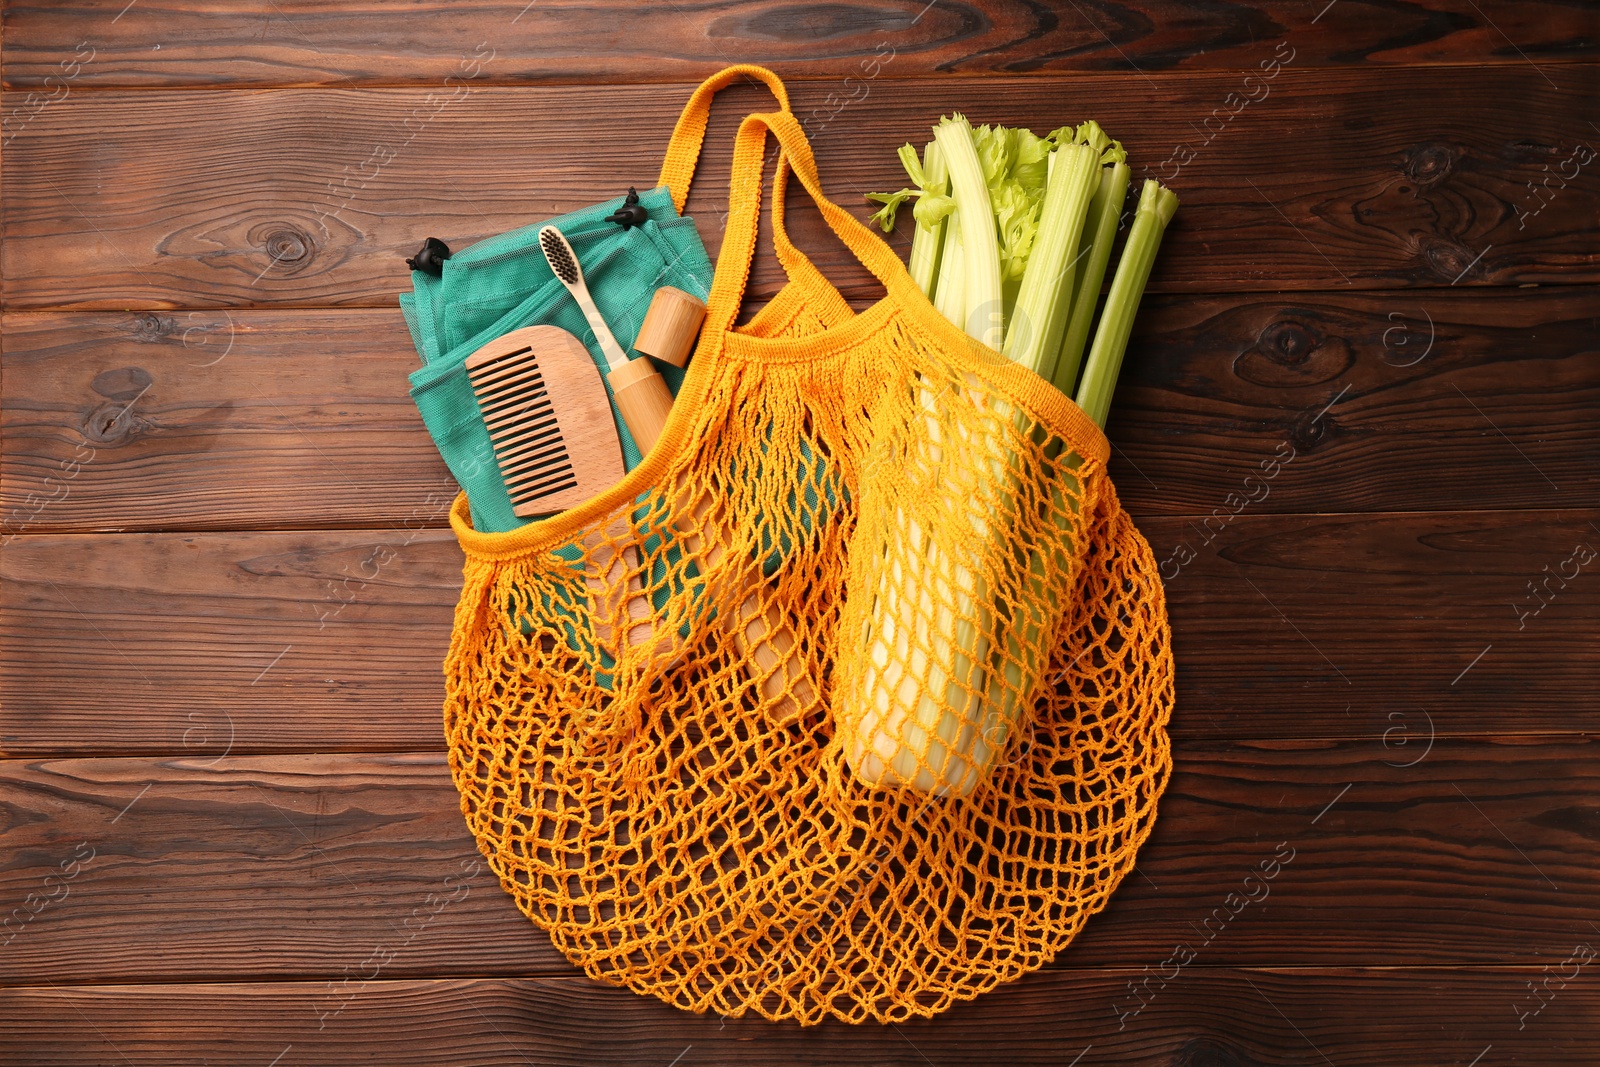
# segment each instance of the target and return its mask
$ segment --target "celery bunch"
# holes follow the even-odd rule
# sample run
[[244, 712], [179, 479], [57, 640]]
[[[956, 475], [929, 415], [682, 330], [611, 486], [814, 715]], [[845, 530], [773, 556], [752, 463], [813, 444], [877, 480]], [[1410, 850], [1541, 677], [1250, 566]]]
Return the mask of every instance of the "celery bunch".
[[[1038, 136], [1028, 130], [989, 126], [974, 128], [960, 114], [942, 119], [920, 158], [911, 144], [898, 153], [914, 187], [868, 197], [884, 205], [874, 218], [888, 232], [901, 205], [913, 198], [916, 226], [909, 262], [911, 276], [943, 315], [969, 335], [1054, 383], [1103, 426], [1131, 326], [1164, 230], [1177, 208], [1177, 197], [1155, 181], [1146, 181], [1103, 313], [1094, 316], [1130, 178], [1124, 150], [1093, 121]], [[882, 557], [892, 563], [877, 581], [868, 633], [867, 705], [844, 749], [854, 774], [873, 784], [904, 784], [927, 792], [969, 794], [992, 768], [1020, 714], [1022, 700], [1049, 656], [1044, 618], [999, 618], [986, 582], [949, 546], [904, 517]], [[972, 528], [982, 543], [1006, 537], [1003, 515], [1014, 503], [1016, 457], [1006, 442], [1008, 425], [1029, 433], [1027, 419], [990, 397], [988, 431], [972, 432], [941, 413], [936, 383], [921, 382], [917, 398], [927, 423], [928, 465], [981, 463], [1003, 490]], [[1026, 579], [1039, 590], [1046, 546], [1029, 546]], [[1094, 337], [1081, 382], [1078, 372], [1092, 330]], [[917, 574], [902, 574], [900, 560], [915, 561]], [[1073, 514], [1058, 496], [1055, 515]]]
[[[975, 128], [960, 114], [942, 119], [921, 159], [913, 145], [903, 145], [898, 154], [914, 186], [894, 193], [867, 194], [883, 206], [872, 217], [888, 233], [902, 204], [914, 199], [915, 231], [909, 264], [911, 276], [941, 311], [968, 333], [1074, 395], [1084, 347], [1094, 324], [1098, 294], [1108, 266], [1130, 177], [1125, 150], [1092, 120], [1038, 137], [1028, 129], [985, 126]], [[1119, 315], [1131, 323], [1148, 270], [1161, 235], [1177, 207], [1177, 197], [1152, 179], [1146, 182], [1140, 206], [1155, 215], [1128, 243], [1128, 274]]]

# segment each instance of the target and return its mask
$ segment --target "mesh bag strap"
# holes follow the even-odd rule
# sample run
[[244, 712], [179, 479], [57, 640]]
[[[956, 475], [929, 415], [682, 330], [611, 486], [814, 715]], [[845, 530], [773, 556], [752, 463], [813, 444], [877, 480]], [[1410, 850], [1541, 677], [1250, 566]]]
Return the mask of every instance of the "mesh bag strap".
[[[676, 126], [665, 157], [658, 184], [667, 186], [679, 215], [683, 213], [706, 133], [711, 102], [716, 92], [741, 77], [752, 78], [770, 89], [784, 112], [790, 111], [786, 89], [779, 77], [769, 69], [753, 65], [734, 65], [707, 79], [693, 93]], [[792, 276], [796, 270], [810, 265], [809, 260], [793, 244], [784, 225], [784, 203], [788, 169], [787, 157], [781, 151], [778, 158], [773, 201], [773, 236], [776, 255], [786, 272]]]
[[780, 78], [770, 70], [756, 65], [740, 64], [727, 67], [703, 81], [690, 97], [673, 131], [657, 183], [668, 187], [676, 210], [682, 215], [705, 137], [712, 99], [718, 91], [740, 78], [751, 79], [767, 86], [776, 98], [782, 111], [789, 111], [787, 92]]
[[788, 268], [798, 253], [783, 235], [781, 217], [787, 165], [793, 171], [829, 226], [856, 258], [887, 288], [907, 279], [904, 265], [890, 247], [850, 213], [829, 200], [822, 191], [814, 158], [803, 129], [790, 110], [750, 114], [742, 123], [736, 139], [730, 188], [729, 218], [708, 304], [707, 327], [723, 332], [733, 325], [742, 301], [756, 246], [763, 175], [762, 161], [768, 130], [775, 135], [781, 148], [774, 197], [774, 235], [780, 258]]

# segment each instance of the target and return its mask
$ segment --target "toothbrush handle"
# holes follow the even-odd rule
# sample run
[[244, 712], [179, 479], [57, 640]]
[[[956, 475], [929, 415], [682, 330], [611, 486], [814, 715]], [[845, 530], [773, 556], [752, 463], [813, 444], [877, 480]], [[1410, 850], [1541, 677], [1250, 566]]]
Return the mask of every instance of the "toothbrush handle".
[[583, 311], [590, 327], [606, 358], [609, 368], [615, 371], [627, 366], [630, 362], [602, 317], [586, 287], [568, 287]]
[[670, 414], [674, 399], [661, 376], [646, 358], [628, 362], [621, 368], [609, 372], [607, 379], [612, 388], [617, 408], [634, 439], [641, 455], [647, 454], [655, 444]]

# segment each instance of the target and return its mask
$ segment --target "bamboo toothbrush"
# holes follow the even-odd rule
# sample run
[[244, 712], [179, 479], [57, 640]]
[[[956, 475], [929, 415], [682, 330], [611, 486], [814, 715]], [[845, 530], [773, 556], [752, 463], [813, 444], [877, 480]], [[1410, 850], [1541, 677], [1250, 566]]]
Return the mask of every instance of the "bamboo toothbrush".
[[664, 380], [648, 359], [629, 360], [602, 317], [589, 292], [576, 256], [562, 232], [554, 226], [544, 226], [539, 233], [540, 246], [555, 275], [570, 292], [582, 310], [608, 363], [607, 381], [611, 385], [617, 408], [643, 455], [648, 453], [660, 436], [673, 403], [673, 398]]
[[[630, 362], [603, 320], [585, 284], [576, 255], [559, 229], [548, 225], [539, 231], [540, 246], [552, 269], [581, 307], [610, 368], [607, 375], [618, 409], [643, 455], [656, 443], [674, 400], [661, 376], [646, 357]], [[744, 595], [739, 601], [734, 632], [736, 642], [752, 661], [746, 668], [769, 703], [772, 719], [781, 725], [796, 720], [816, 706], [818, 698], [798, 654], [796, 634], [776, 603], [761, 604], [758, 570], [749, 562], [730, 580]], [[730, 539], [713, 525], [705, 528], [705, 538], [691, 525], [683, 524], [684, 547], [691, 555], [702, 555], [706, 566], [714, 567], [724, 554]], [[696, 521], [704, 519], [711, 502], [702, 498], [687, 509]]]

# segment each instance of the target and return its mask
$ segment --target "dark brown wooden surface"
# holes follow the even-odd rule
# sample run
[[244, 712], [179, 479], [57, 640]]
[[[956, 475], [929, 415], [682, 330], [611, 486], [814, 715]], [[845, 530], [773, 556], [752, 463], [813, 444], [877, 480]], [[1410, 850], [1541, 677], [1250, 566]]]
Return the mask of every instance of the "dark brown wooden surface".
[[[461, 245], [656, 179], [668, 135], [691, 84], [641, 86], [489, 88], [446, 95], [427, 89], [317, 89], [68, 93], [15, 130], [7, 156], [4, 294], [12, 307], [392, 306], [409, 279], [402, 261], [429, 234]], [[876, 79], [860, 102], [827, 106], [825, 86], [797, 82], [791, 104], [807, 120], [830, 195], [865, 218], [867, 192], [906, 184], [892, 146], [928, 140], [930, 122], [958, 105], [975, 120], [1051, 128], [1094, 115], [1124, 140], [1138, 174], [1170, 180], [1184, 203], [1150, 283], [1157, 292], [1394, 288], [1596, 282], [1600, 260], [1590, 229], [1600, 204], [1600, 181], [1578, 148], [1600, 137], [1576, 118], [1600, 95], [1600, 64], [1499, 67], [1282, 69], [1272, 81], [1243, 88], [1241, 71], [1133, 75], [1122, 92], [1104, 92], [1105, 76]], [[734, 122], [726, 117], [706, 143], [706, 174], [689, 202], [716, 253]], [[854, 296], [876, 289], [796, 192], [796, 240]], [[1207, 143], [1203, 120], [1241, 92], [1263, 93]], [[726, 113], [772, 106], [770, 93], [742, 86], [728, 93]], [[764, 258], [752, 280], [752, 294], [770, 293], [781, 273]]]
[[[1597, 1061], [1600, 795], [1593, 745], [1600, 709], [1600, 562], [1571, 569], [1577, 547], [1600, 550], [1600, 165], [1574, 163], [1600, 146], [1600, 16], [1586, 3], [1467, 0], [1151, 2], [707, 3], [75, 0], [4, 4], [0, 120], [0, 932], [0, 1065], [116, 1063], [1026, 1063], [1257, 1067], [1297, 1064], [1565, 1064]], [[830, 192], [864, 217], [863, 191], [903, 185], [892, 150], [948, 110], [1042, 129], [1093, 115], [1128, 144], [1136, 173], [1170, 178], [1184, 205], [1151, 283], [1111, 416], [1114, 479], [1166, 574], [1178, 670], [1174, 777], [1136, 872], [1053, 966], [929, 1022], [817, 1029], [688, 1015], [581, 977], [476, 863], [443, 757], [441, 662], [461, 555], [442, 520], [453, 488], [404, 391], [415, 357], [393, 301], [421, 236], [462, 244], [654, 179], [670, 124], [693, 82], [731, 60], [767, 62], [788, 78]], [[734, 116], [768, 101], [748, 86], [720, 100], [691, 209], [713, 254], [719, 245]], [[791, 229], [859, 307], [876, 295], [797, 195]], [[1279, 844], [1295, 851], [1269, 893], [1207, 941], [1203, 923]], [[1204, 125], [1264, 60], [1293, 54], [1269, 90], [1208, 140]], [[1180, 944], [1197, 958], [1135, 1008]], [[765, 261], [751, 280], [758, 300], [779, 280]]]
[[734, 0], [632, 5], [624, 9], [591, 0], [508, 0], [472, 3], [358, 0], [333, 7], [317, 0], [279, 0], [258, 7], [219, 0], [143, 0], [124, 14], [126, 0], [8, 3], [6, 87], [47, 91], [63, 73], [62, 57], [82, 54], [81, 86], [254, 86], [434, 83], [471, 71], [482, 56], [480, 78], [491, 84], [697, 80], [734, 61], [781, 66], [789, 79], [861, 78], [875, 61], [900, 75], [1248, 68], [1257, 63], [1261, 44], [1294, 35], [1297, 65], [1522, 64], [1529, 55], [1544, 63], [1593, 58], [1600, 45], [1585, 5], [1557, 0], [1478, 4], [1473, 0], [1373, 3], [1279, 0], [1232, 3], [1085, 0], [1053, 3], [897, 0], [839, 3]]
[[[1211, 516], [1234, 493], [1254, 494], [1249, 513], [1582, 508], [1600, 501], [1600, 291], [1586, 286], [1417, 293], [1326, 293], [1151, 297], [1142, 310], [1116, 405], [1113, 469], [1122, 499], [1139, 515]], [[0, 410], [0, 531], [186, 530], [442, 526], [453, 485], [404, 389], [417, 360], [403, 322], [394, 310], [221, 310], [178, 312], [13, 313], [6, 320], [6, 402]], [[1266, 492], [1242, 480], [1293, 452]]]
[[[886, 1067], [984, 1067], [995, 1064], [1101, 1067], [1151, 1063], [1195, 1067], [1270, 1067], [1332, 1063], [1342, 1067], [1490, 1063], [1544, 1067], [1554, 1063], [1590, 1063], [1600, 1054], [1592, 994], [1575, 982], [1562, 988], [1537, 1015], [1518, 1016], [1517, 1007], [1533, 1004], [1525, 983], [1542, 978], [1539, 968], [1374, 969], [1297, 967], [1270, 969], [1200, 968], [1185, 971], [1119, 1029], [1132, 1001], [1125, 986], [1144, 977], [1136, 968], [1035, 973], [996, 994], [954, 1007], [943, 1019], [910, 1021], [891, 1028], [825, 1023], [814, 1031], [758, 1020], [691, 1015], [577, 978], [352, 981], [351, 985], [303, 982], [0, 989], [0, 1015], [21, 1020], [7, 1036], [15, 1063], [79, 1067], [86, 1062], [161, 1066], [223, 1063], [347, 1063], [362, 1058], [397, 1067], [462, 1063], [498, 1067], [670, 1064], [750, 1064], [768, 1067], [857, 1063]], [[1552, 952], [1557, 969], [1569, 956], [1567, 945]]]
[[[22, 536], [0, 556], [0, 750], [13, 754], [98, 753], [248, 752], [438, 750], [443, 682], [440, 670], [460, 578], [460, 553], [450, 531], [396, 526], [340, 531]], [[1258, 514], [1146, 519], [1142, 525], [1167, 579], [1181, 698], [1171, 729], [1184, 738], [1340, 738], [1380, 736], [1407, 716], [1415, 732], [1430, 713], [1443, 732], [1532, 734], [1600, 729], [1592, 689], [1600, 667], [1600, 582], [1573, 581], [1535, 599], [1526, 584], [1567, 559], [1575, 544], [1600, 544], [1600, 509], [1318, 516]]]
[[[54, 898], [7, 928], [5, 984], [337, 978], [381, 945], [384, 977], [567, 974], [568, 965], [499, 888], [462, 821], [443, 753], [268, 756], [213, 755], [216, 743], [179, 757], [10, 760], [0, 765], [0, 805], [16, 814], [8, 831], [12, 853], [0, 879], [5, 899]], [[1158, 967], [1179, 942], [1195, 950], [1194, 966], [1327, 966], [1518, 965], [1599, 936], [1588, 926], [1600, 881], [1592, 856], [1600, 820], [1592, 802], [1600, 782], [1594, 741], [1576, 737], [1430, 738], [1421, 714], [1410, 718], [1411, 736], [1381, 730], [1348, 741], [1179, 743], [1173, 780], [1138, 868], [1054, 968]], [[1244, 879], [1275, 855], [1283, 866], [1256, 903], [1212, 917]], [[79, 873], [58, 885], [43, 881], [76, 855]]]

